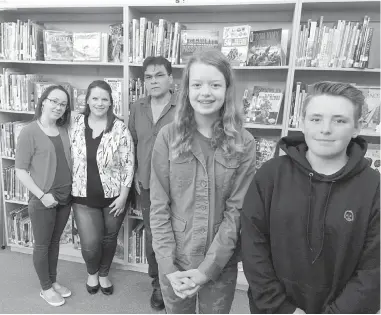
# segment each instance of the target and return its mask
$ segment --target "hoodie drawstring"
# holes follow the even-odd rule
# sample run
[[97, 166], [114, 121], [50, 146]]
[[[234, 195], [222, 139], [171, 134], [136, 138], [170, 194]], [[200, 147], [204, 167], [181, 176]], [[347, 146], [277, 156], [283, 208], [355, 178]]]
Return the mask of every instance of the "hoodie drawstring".
[[[328, 209], [328, 205], [331, 192], [333, 184], [336, 181], [331, 181], [328, 193], [326, 200], [324, 211], [322, 228], [323, 232], [321, 244], [318, 252], [314, 259], [313, 258], [312, 264], [314, 264], [321, 254], [324, 245], [325, 233], [325, 221]], [[312, 181], [313, 173], [309, 173], [309, 205], [307, 221], [307, 243], [309, 248], [311, 252], [313, 251], [309, 236], [309, 231], [310, 219], [312, 204]]]
[[328, 209], [328, 205], [331, 192], [333, 184], [336, 181], [332, 181], [330, 185], [328, 195], [326, 201], [324, 212], [322, 229], [323, 231], [322, 239], [320, 248], [316, 256], [312, 262], [313, 265], [319, 257], [322, 251], [324, 245], [325, 233], [325, 220]]
[[307, 235], [307, 243], [310, 250], [311, 251], [313, 250], [310, 242], [309, 233], [310, 218], [311, 212], [312, 194], [312, 181], [313, 173], [309, 173], [309, 193], [308, 197], [309, 201], [308, 215], [307, 220], [307, 231], [306, 229]]

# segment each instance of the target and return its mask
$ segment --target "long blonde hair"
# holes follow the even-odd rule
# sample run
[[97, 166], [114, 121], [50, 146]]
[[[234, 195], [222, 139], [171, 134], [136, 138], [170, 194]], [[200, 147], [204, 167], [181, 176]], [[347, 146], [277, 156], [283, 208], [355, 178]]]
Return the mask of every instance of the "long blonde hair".
[[243, 122], [242, 116], [235, 102], [234, 83], [233, 71], [227, 58], [220, 52], [216, 50], [208, 50], [193, 55], [189, 60], [184, 70], [175, 117], [175, 138], [172, 144], [172, 148], [174, 151], [174, 156], [178, 156], [190, 153], [194, 134], [197, 129], [197, 126], [194, 115], [194, 111], [189, 100], [189, 79], [190, 69], [193, 64], [198, 62], [216, 67], [224, 76], [226, 84], [226, 91], [224, 103], [220, 110], [220, 118], [212, 125], [212, 145], [214, 149], [221, 148], [228, 157], [243, 152], [243, 146], [241, 142], [241, 133]]

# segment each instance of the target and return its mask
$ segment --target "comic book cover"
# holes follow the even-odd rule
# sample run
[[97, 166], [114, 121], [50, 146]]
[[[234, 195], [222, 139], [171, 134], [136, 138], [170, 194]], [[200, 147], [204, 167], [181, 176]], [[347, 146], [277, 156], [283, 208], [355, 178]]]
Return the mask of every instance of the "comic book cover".
[[277, 124], [278, 120], [278, 117], [283, 99], [284, 94], [282, 90], [278, 88], [265, 87], [259, 86], [254, 86], [252, 98], [250, 104], [244, 105], [245, 113], [245, 123], [266, 124]]
[[273, 158], [275, 153], [277, 144], [279, 140], [279, 137], [273, 136], [265, 136], [261, 137], [253, 137], [255, 138], [256, 148], [256, 163], [255, 167], [257, 171], [263, 164], [264, 163], [270, 159]]
[[282, 52], [281, 45], [282, 29], [281, 28], [277, 29], [273, 29], [257, 31], [250, 31], [249, 47], [247, 63], [248, 66], [281, 66]]
[[365, 158], [367, 158], [370, 164], [369, 165], [374, 169], [379, 172], [380, 172], [380, 144], [370, 143], [368, 145], [367, 151], [365, 155]]
[[73, 61], [73, 35], [71, 32], [51, 30], [43, 30], [44, 38], [44, 57], [46, 61]]
[[87, 89], [73, 88], [73, 110], [79, 113], [83, 113], [85, 109], [86, 104], [85, 100]]
[[365, 98], [365, 104], [363, 107], [362, 115], [361, 119], [362, 129], [366, 129], [370, 130], [375, 131], [380, 124], [380, 106], [381, 102], [380, 93], [380, 87], [375, 87], [357, 86], [358, 89], [361, 90]]
[[180, 63], [183, 64], [187, 63], [188, 59], [195, 53], [200, 51], [214, 49], [219, 49], [219, 31], [203, 30], [191, 30], [185, 29], [181, 31], [180, 57]]
[[250, 25], [242, 25], [240, 26], [224, 27], [223, 32], [223, 42], [221, 52], [227, 57], [230, 62], [232, 66], [245, 66], [247, 59], [250, 30]]
[[73, 61], [92, 61], [97, 62], [95, 61], [101, 62], [101, 38], [102, 36], [100, 32], [93, 32], [89, 33], [73, 33]]
[[109, 26], [109, 35], [108, 56], [108, 60], [111, 62], [123, 62], [123, 23], [117, 23]]

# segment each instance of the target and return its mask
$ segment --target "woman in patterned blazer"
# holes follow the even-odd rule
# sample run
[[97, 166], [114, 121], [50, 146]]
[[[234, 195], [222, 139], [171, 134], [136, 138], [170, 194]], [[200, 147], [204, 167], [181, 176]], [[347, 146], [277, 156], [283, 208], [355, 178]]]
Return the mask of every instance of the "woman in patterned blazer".
[[113, 106], [112, 91], [108, 83], [97, 79], [88, 86], [86, 97], [86, 108], [83, 114], [79, 114], [74, 118], [70, 130], [71, 148], [73, 168], [73, 179], [72, 190], [74, 215], [80, 238], [82, 255], [86, 263], [88, 275], [86, 286], [89, 293], [94, 295], [101, 286], [102, 293], [109, 295], [113, 293], [113, 286], [108, 277], [109, 270], [116, 250], [118, 233], [125, 216], [125, 207], [133, 177], [134, 167], [134, 148], [131, 136], [125, 124], [114, 115]]

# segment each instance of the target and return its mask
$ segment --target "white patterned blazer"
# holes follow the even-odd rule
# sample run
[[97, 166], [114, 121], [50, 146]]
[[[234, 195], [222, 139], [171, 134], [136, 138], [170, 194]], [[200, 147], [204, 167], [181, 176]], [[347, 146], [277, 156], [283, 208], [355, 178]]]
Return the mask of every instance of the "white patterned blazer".
[[[116, 119], [110, 132], [103, 134], [97, 151], [96, 158], [105, 198], [110, 198], [118, 196], [120, 194], [122, 186], [131, 187], [134, 173], [134, 147], [132, 138], [130, 133], [124, 122]], [[87, 157], [85, 135], [85, 115], [79, 114], [72, 121], [69, 131], [71, 146], [72, 167], [73, 174], [72, 195], [75, 197], [86, 197], [87, 185]]]

